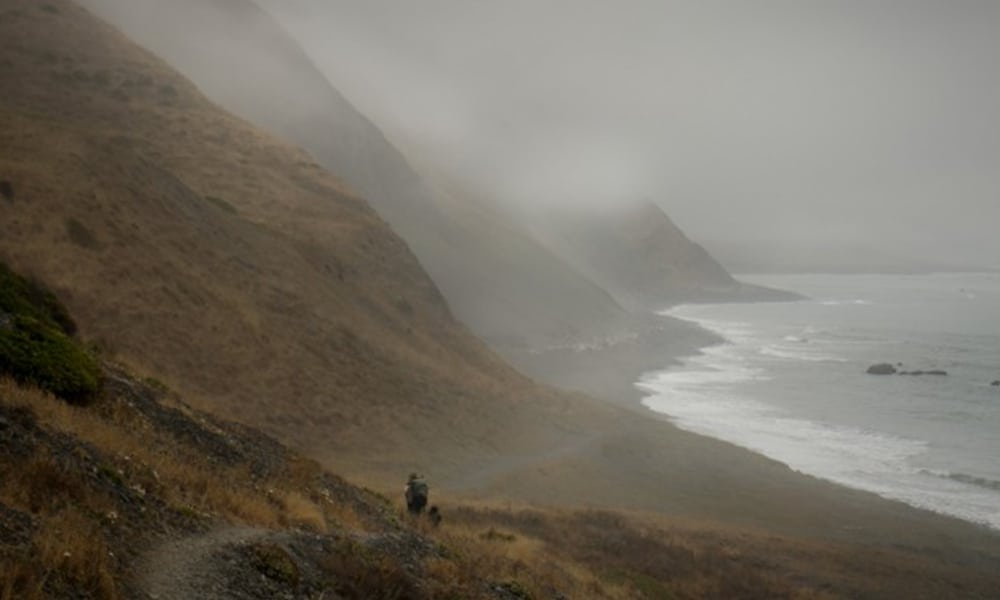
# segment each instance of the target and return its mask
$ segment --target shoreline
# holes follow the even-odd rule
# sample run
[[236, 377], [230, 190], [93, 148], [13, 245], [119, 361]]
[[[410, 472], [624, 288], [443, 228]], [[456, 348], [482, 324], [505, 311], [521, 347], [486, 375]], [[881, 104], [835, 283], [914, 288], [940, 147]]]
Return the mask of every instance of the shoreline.
[[[735, 436], [714, 435], [713, 428], [700, 421], [686, 422], [683, 409], [673, 414], [667, 405], [658, 410], [656, 400], [646, 405], [646, 399], [672, 394], [673, 390], [671, 386], [661, 389], [653, 382], [647, 388], [640, 379], [639, 387], [649, 391], [644, 395], [643, 405], [657, 415], [664, 415], [676, 426], [686, 431], [735, 445], [785, 464], [794, 471], [850, 489], [871, 493], [890, 501], [900, 501], [914, 508], [953, 518], [1000, 533], [1000, 524], [988, 514], [976, 512], [982, 504], [962, 505], [957, 497], [954, 502], [940, 501], [936, 503], [927, 496], [927, 489], [918, 494], [913, 487], [884, 487], [860, 480], [847, 481], [839, 477], [843, 473], [807, 467], [786, 449], [777, 449], [765, 439], [754, 447], [752, 439]], [[704, 352], [713, 346], [702, 348], [702, 354], [687, 355], [681, 362], [694, 372], [726, 372], [733, 366], [728, 360], [720, 364], [710, 361], [713, 352]], [[807, 425], [814, 425], [825, 430], [850, 427], [825, 421], [813, 422], [808, 417], [789, 413], [785, 418]], [[693, 323], [721, 336], [726, 337], [724, 331], [713, 329], [694, 317], [678, 316], [678, 312], [670, 312], [666, 315]], [[738, 352], [741, 343], [728, 338]], [[954, 479], [950, 471], [944, 471], [944, 479]], [[928, 473], [929, 467], [913, 467], [923, 473]], [[756, 431], [755, 421], [746, 421], [747, 425]], [[670, 372], [673, 368], [669, 366], [659, 373]], [[873, 434], [891, 436], [895, 434], [877, 432]], [[763, 398], [756, 398], [755, 402], [769, 402]], [[753, 368], [754, 363], [747, 361], [746, 366]], [[734, 390], [733, 394], [743, 396], [738, 391]], [[702, 356], [710, 362], [701, 362]], [[918, 439], [917, 443], [930, 444]], [[852, 429], [848, 433], [859, 433]]]
[[634, 384], [645, 374], [683, 364], [684, 360], [700, 354], [704, 349], [727, 342], [723, 337], [695, 323], [666, 315], [651, 314], [642, 319], [637, 328], [642, 328], [635, 336], [613, 344], [591, 344], [584, 349], [559, 348], [533, 351], [498, 349], [499, 353], [521, 372], [549, 385], [586, 394], [606, 402], [660, 418], [664, 416], [645, 407], [641, 400], [647, 395]]
[[[979, 336], [995, 336], [1000, 330], [964, 321], [949, 322], [948, 340], [967, 335], [977, 336], [971, 341], [962, 337], [960, 355], [949, 354], [936, 346], [939, 329], [908, 329], [910, 322], [892, 320], [901, 305], [889, 284], [876, 286], [856, 276], [807, 274], [755, 279], [769, 285], [804, 290], [814, 300], [784, 307], [675, 306], [664, 314], [690, 321], [728, 338], [734, 344], [686, 359], [690, 373], [658, 375], [649, 390], [656, 397], [649, 406], [676, 417], [675, 423], [686, 430], [733, 443], [787, 464], [792, 469], [848, 488], [870, 492], [882, 498], [1000, 532], [994, 470], [989, 468], [987, 445], [948, 443], [954, 435], [981, 436], [988, 424], [939, 433], [902, 413], [868, 413], [869, 408], [891, 406], [930, 415], [991, 401], [980, 389], [989, 374], [974, 370], [996, 358], [995, 343], [980, 345]], [[903, 290], [923, 290], [939, 302], [960, 298], [958, 308], [980, 318], [998, 291], [990, 272], [925, 274], [897, 285]], [[950, 364], [949, 388], [910, 388], [885, 390], [866, 376], [855, 379], [875, 357], [885, 353], [909, 365], [928, 360]], [[845, 342], [852, 327], [872, 326], [877, 317], [880, 329], [867, 334], [884, 341], [907, 339], [914, 349], [883, 345], [858, 347]], [[856, 403], [831, 408], [828, 399], [813, 405], [809, 395], [854, 394]], [[732, 384], [729, 375], [741, 380], [749, 370], [771, 383]], [[707, 388], [686, 386], [701, 372], [711, 380]], [[955, 307], [942, 303], [936, 312], [919, 312], [921, 322]], [[994, 423], [995, 413], [982, 413], [982, 423]], [[905, 397], [906, 393], [929, 399], [924, 404]], [[724, 413], [712, 413], [715, 404], [732, 408]], [[774, 417], [782, 420], [781, 428], [773, 426]], [[839, 307], [857, 304], [865, 308]]]
[[745, 447], [680, 428], [665, 415], [647, 408], [641, 401], [646, 395], [634, 385], [644, 373], [671, 367], [725, 340], [699, 325], [668, 316], [657, 316], [662, 325], [625, 344], [574, 352], [565, 350], [542, 353], [507, 352], [504, 357], [526, 374], [549, 385], [577, 391], [620, 408], [633, 416], [613, 425], [599, 424], [603, 439], [568, 456], [510, 470], [479, 490], [483, 497], [508, 497], [544, 505], [576, 505], [656, 512], [683, 518], [703, 519], [795, 536], [849, 543], [903, 545], [935, 552], [952, 552], [966, 560], [983, 559], [1000, 561], [1000, 530], [809, 475]]

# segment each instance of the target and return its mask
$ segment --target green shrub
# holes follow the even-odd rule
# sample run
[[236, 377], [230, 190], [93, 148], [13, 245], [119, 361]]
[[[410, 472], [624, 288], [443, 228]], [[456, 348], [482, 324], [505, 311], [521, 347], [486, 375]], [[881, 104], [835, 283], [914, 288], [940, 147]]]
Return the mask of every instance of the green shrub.
[[95, 395], [99, 387], [100, 371], [96, 362], [78, 343], [61, 331], [30, 316], [16, 315], [0, 328], [0, 372], [6, 373], [23, 383], [33, 384], [73, 403], [85, 403]]
[[76, 326], [63, 305], [49, 292], [36, 283], [19, 276], [0, 262], [0, 373], [11, 376], [19, 382], [35, 385], [73, 403], [85, 403], [95, 396], [100, 384], [100, 368], [95, 358], [71, 337], [76, 331]]
[[37, 283], [29, 280], [13, 272], [4, 264], [0, 262], [0, 313], [28, 316], [57, 328], [67, 335], [74, 336], [78, 328], [66, 309], [53, 294]]

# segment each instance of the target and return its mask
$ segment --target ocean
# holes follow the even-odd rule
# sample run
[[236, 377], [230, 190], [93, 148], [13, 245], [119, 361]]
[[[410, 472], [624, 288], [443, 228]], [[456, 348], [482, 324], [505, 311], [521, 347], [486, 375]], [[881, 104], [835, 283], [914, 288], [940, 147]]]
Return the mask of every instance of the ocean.
[[[1000, 274], [935, 274], [931, 275], [784, 275], [741, 277], [748, 282], [797, 292], [808, 298], [797, 302], [690, 305], [676, 307], [663, 314], [694, 322], [721, 335], [726, 341], [684, 361], [683, 365], [644, 375], [637, 385], [647, 394], [643, 404], [668, 416], [682, 428], [731, 442], [785, 463], [794, 470], [1000, 530], [1000, 387], [990, 385], [1000, 378]], [[866, 375], [871, 364], [888, 362], [903, 370], [945, 370], [947, 375]]]

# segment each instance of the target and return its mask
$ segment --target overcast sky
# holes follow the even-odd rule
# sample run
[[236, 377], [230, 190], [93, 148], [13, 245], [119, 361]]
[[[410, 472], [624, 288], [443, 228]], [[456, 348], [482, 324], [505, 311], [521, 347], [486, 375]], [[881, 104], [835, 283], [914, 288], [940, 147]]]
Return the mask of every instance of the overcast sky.
[[783, 248], [862, 247], [882, 254], [1000, 265], [1000, 2], [892, 0], [825, 1], [515, 0], [267, 0], [261, 2], [295, 34], [330, 80], [407, 152], [515, 204], [622, 202], [643, 197], [655, 200], [694, 238], [711, 244], [725, 241]]

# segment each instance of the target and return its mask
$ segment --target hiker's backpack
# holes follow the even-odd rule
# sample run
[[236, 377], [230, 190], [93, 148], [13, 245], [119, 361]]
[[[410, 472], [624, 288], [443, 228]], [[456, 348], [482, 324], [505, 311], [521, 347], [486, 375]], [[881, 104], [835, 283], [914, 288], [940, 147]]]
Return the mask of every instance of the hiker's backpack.
[[416, 480], [410, 483], [411, 489], [411, 493], [413, 498], [419, 498], [426, 499], [428, 495], [428, 487], [427, 483], [421, 480]]

